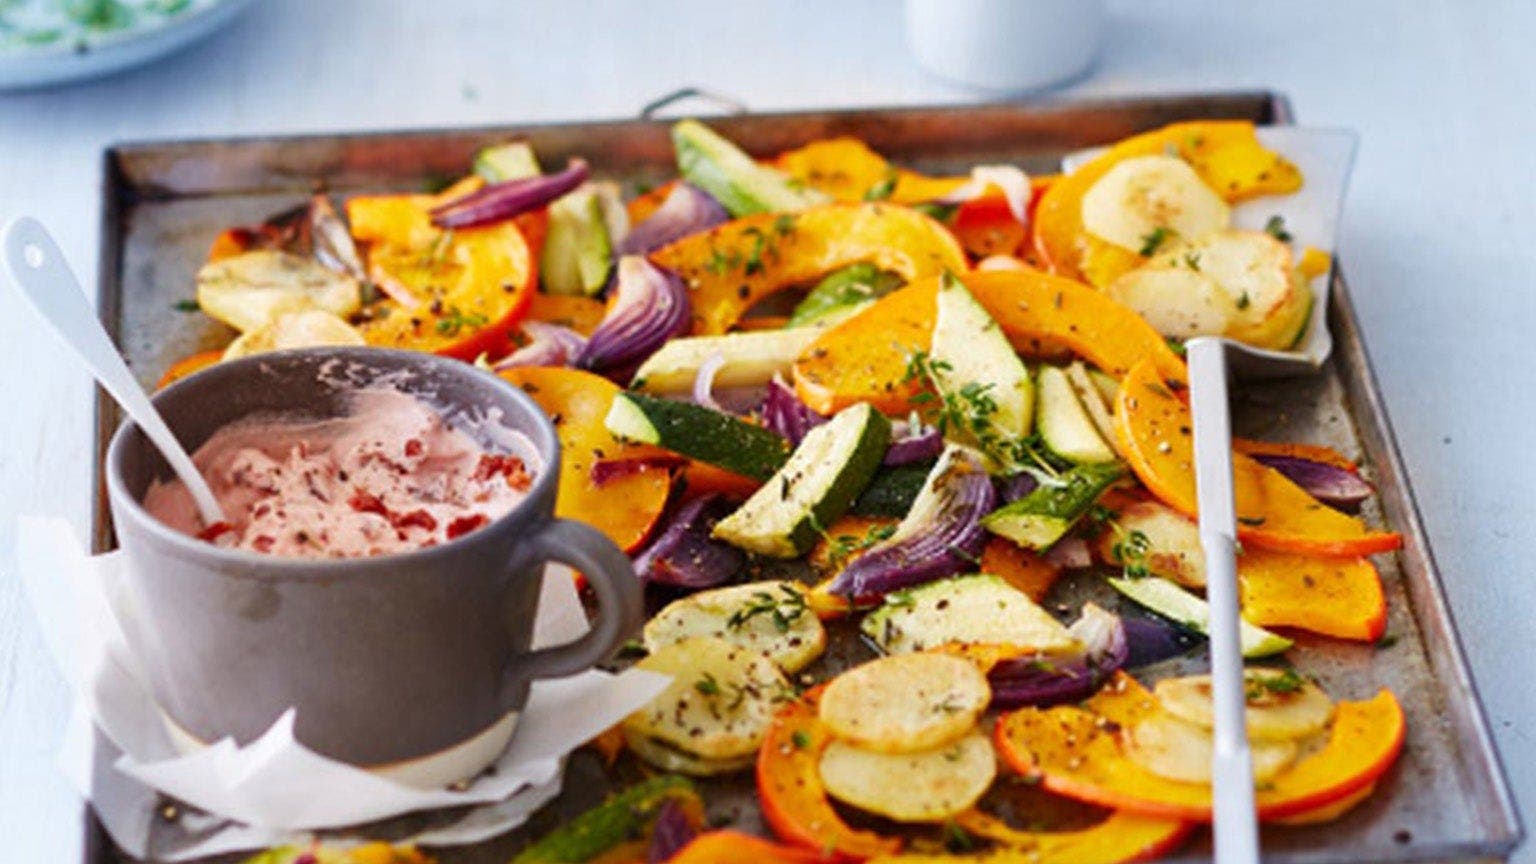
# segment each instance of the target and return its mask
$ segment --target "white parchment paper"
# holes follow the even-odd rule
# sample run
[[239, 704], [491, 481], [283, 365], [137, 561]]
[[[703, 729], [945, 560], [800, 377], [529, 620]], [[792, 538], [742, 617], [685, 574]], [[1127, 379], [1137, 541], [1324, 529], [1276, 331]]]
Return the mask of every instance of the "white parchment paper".
[[[416, 842], [445, 845], [475, 842], [510, 830], [559, 792], [565, 755], [657, 696], [669, 679], [635, 669], [616, 675], [595, 670], [534, 684], [510, 745], [492, 768], [463, 789], [418, 790], [310, 752], [292, 737], [294, 712], [283, 714], [264, 735], [243, 748], [226, 739], [190, 755], [181, 755], [171, 743], [137, 661], [129, 651], [119, 620], [133, 613], [123, 591], [120, 554], [89, 556], [63, 520], [28, 518], [20, 524], [17, 564], [47, 643], [77, 699], [59, 759], [60, 768], [83, 797], [89, 799], [109, 834], [130, 855], [169, 861], [308, 840], [314, 830], [350, 826], [419, 811], [474, 806], [455, 821], [410, 838]], [[587, 623], [568, 568], [551, 566], [545, 573], [534, 637], [535, 647], [571, 641], [585, 631]], [[197, 809], [178, 809], [176, 831], [165, 830], [161, 792]]]

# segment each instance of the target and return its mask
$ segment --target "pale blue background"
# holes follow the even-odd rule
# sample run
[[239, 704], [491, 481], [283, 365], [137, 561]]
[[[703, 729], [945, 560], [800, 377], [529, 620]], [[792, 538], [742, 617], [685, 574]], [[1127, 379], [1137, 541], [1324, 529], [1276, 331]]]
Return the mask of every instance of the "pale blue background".
[[[1536, 686], [1536, 566], [1532, 551], [1536, 387], [1524, 379], [1536, 366], [1530, 335], [1536, 324], [1536, 4], [1448, 0], [1252, 3], [1119, 1], [1102, 62], [1090, 77], [1065, 91], [1074, 95], [1271, 87], [1290, 94], [1302, 122], [1357, 128], [1363, 141], [1341, 247], [1368, 341], [1497, 738], [1521, 801], [1536, 806]], [[55, 92], [0, 96], [0, 217], [30, 212], [52, 226], [82, 273], [94, 273], [98, 228], [97, 171], [102, 145], [120, 139], [626, 117], [647, 100], [685, 84], [708, 84], [760, 109], [933, 103], [984, 98], [927, 77], [908, 59], [895, 0], [852, 2], [769, 0], [447, 2], [270, 0], [221, 35], [155, 67], [114, 80]], [[12, 563], [17, 512], [63, 513], [85, 532], [91, 483], [91, 390], [12, 297], [0, 296], [0, 861], [74, 861], [79, 807], [51, 766], [68, 701], [24, 609]], [[1529, 846], [1516, 860], [1536, 863]]]

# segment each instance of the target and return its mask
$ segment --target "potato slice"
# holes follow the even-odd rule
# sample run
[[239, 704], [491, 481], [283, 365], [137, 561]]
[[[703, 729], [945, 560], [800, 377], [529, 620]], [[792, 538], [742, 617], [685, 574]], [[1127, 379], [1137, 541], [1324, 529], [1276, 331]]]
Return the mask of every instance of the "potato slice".
[[823, 754], [818, 768], [827, 793], [840, 801], [878, 815], [903, 822], [938, 822], [970, 808], [990, 786], [996, 775], [996, 758], [988, 736], [974, 730], [957, 741], [918, 752], [895, 754], [862, 749], [842, 741], [832, 741]]
[[674, 679], [670, 686], [643, 708], [627, 717], [622, 725], [627, 740], [648, 738], [688, 755], [707, 760], [749, 759], [763, 740], [777, 703], [793, 696], [793, 690], [776, 665], [758, 653], [713, 637], [693, 637], [662, 647], [636, 664], [640, 668], [669, 675]]
[[202, 267], [196, 275], [196, 297], [202, 311], [242, 332], [249, 332], [267, 325], [282, 312], [303, 309], [320, 309], [344, 318], [358, 311], [361, 304], [360, 286], [354, 278], [325, 267], [316, 261], [276, 250], [261, 249], [218, 260]]
[[991, 700], [991, 689], [984, 675], [974, 664], [954, 656], [924, 653], [907, 653], [878, 659], [846, 671], [828, 683], [819, 703], [819, 717], [834, 736], [861, 747], [885, 753], [909, 753], [933, 748], [956, 740], [971, 730]]
[[[1253, 739], [1294, 740], [1317, 734], [1326, 728], [1333, 715], [1333, 702], [1317, 685], [1291, 670], [1252, 668], [1245, 671], [1247, 694], [1246, 724], [1250, 735]], [[1164, 710], [1184, 720], [1206, 728], [1214, 727], [1214, 706], [1211, 678], [1208, 674], [1161, 680], [1153, 690]]]
[[1197, 273], [1219, 286], [1233, 304], [1228, 324], [1222, 335], [1254, 345], [1279, 348], [1289, 347], [1305, 324], [1312, 297], [1310, 288], [1297, 273], [1290, 247], [1263, 231], [1223, 230], [1194, 238], [1155, 257], [1147, 267]]
[[1148, 155], [1125, 159], [1114, 166], [1087, 190], [1082, 199], [1081, 222], [1087, 231], [1103, 240], [1134, 252], [1143, 252], [1157, 237], [1196, 238], [1230, 225], [1230, 207], [1186, 162], [1168, 155]]
[[1146, 549], [1140, 555], [1140, 561], [1152, 574], [1172, 580], [1186, 587], [1202, 588], [1206, 583], [1206, 571], [1197, 524], [1163, 504], [1153, 501], [1139, 501], [1120, 508], [1117, 520], [1120, 530], [1105, 532], [1098, 540], [1100, 554], [1104, 560], [1117, 564], [1134, 563], [1123, 560], [1127, 555], [1135, 555], [1127, 538], [1137, 531], [1145, 539]]
[[[1166, 779], [1184, 783], [1211, 784], [1214, 741], [1211, 730], [1187, 721], [1163, 711], [1158, 711], [1143, 719], [1128, 730], [1122, 738], [1126, 756], [1149, 772]], [[1297, 756], [1298, 748], [1294, 741], [1254, 739], [1250, 744], [1255, 784], [1267, 783], [1291, 764]]]
[[266, 352], [307, 347], [360, 345], [366, 344], [360, 333], [345, 321], [332, 313], [318, 309], [303, 309], [296, 311], [284, 312], [263, 326], [240, 335], [226, 349], [222, 359], [227, 360]]
[[889, 595], [883, 605], [865, 617], [860, 629], [887, 654], [900, 654], [932, 649], [948, 643], [1010, 645], [1047, 652], [1071, 648], [1076, 644], [1066, 628], [1021, 591], [996, 575], [976, 574], [940, 580]]
[[636, 733], [626, 726], [623, 730], [626, 746], [647, 764], [662, 771], [680, 773], [698, 777], [712, 777], [744, 770], [752, 766], [756, 759], [756, 753], [724, 759], [712, 759], [692, 755], [655, 738]]
[[695, 636], [712, 636], [761, 654], [789, 672], [799, 671], [820, 655], [826, 644], [826, 632], [817, 616], [808, 609], [805, 590], [791, 581], [764, 581], [699, 592], [669, 604], [646, 624], [643, 634], [644, 647], [653, 652], [667, 645]]
[[1209, 275], [1182, 265], [1162, 266], [1149, 264], [1126, 273], [1105, 287], [1105, 293], [1134, 310], [1163, 336], [1182, 338], [1225, 333], [1238, 315], [1237, 305], [1230, 295]]

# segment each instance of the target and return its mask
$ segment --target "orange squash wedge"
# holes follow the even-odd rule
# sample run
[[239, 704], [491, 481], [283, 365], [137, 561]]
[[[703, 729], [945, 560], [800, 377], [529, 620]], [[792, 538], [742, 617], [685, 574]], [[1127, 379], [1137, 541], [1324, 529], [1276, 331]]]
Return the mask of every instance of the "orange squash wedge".
[[1032, 221], [1031, 241], [1038, 259], [1054, 273], [1102, 285], [1144, 260], [1138, 255], [1098, 240], [1087, 233], [1081, 219], [1082, 197], [1111, 167], [1130, 157], [1162, 154], [1171, 150], [1190, 164], [1202, 179], [1230, 203], [1264, 195], [1289, 193], [1301, 187], [1302, 178], [1296, 166], [1259, 144], [1253, 124], [1245, 121], [1199, 121], [1174, 124], [1120, 141], [1104, 153], [1051, 185], [1041, 198]]
[[819, 687], [780, 708], [759, 751], [756, 769], [758, 795], [765, 822], [783, 843], [821, 852], [832, 861], [858, 861], [899, 851], [901, 840], [848, 826], [833, 808], [822, 784], [819, 771], [821, 755], [833, 737], [818, 717]]
[[668, 859], [669, 864], [742, 864], [747, 861], [756, 864], [816, 864], [827, 860], [819, 851], [796, 847], [781, 846], [759, 837], [729, 830], [718, 830], [699, 835]]
[[998, 819], [975, 809], [954, 817], [955, 824], [969, 834], [999, 844], [989, 852], [962, 858], [946, 855], [902, 854], [870, 859], [870, 864], [932, 864], [961, 861], [990, 864], [1121, 864], [1127, 862], [1152, 860], [1175, 849], [1185, 841], [1194, 826], [1185, 821], [1145, 816], [1125, 811], [1114, 811], [1105, 820], [1083, 829], [1072, 831], [1030, 831], [1015, 829]]
[[[1394, 550], [1402, 544], [1400, 534], [1370, 530], [1361, 520], [1325, 506], [1279, 472], [1240, 454], [1233, 454], [1233, 477], [1239, 539], [1247, 546], [1308, 555], [1361, 556]], [[1188, 406], [1171, 390], [1149, 360], [1138, 364], [1123, 379], [1115, 400], [1115, 428], [1120, 450], [1144, 485], [1164, 503], [1190, 517], [1196, 516], [1196, 489], [1193, 462], [1192, 420]]]
[[1002, 537], [993, 536], [988, 539], [980, 557], [979, 572], [998, 576], [1028, 596], [1036, 603], [1041, 603], [1062, 574], [1062, 568], [1045, 560], [1042, 556]]
[[369, 306], [358, 328], [370, 345], [425, 351], [471, 360], [483, 353], [498, 357], [508, 349], [508, 332], [524, 314], [534, 293], [535, 255], [515, 219], [447, 232], [433, 226], [429, 212], [447, 196], [398, 195], [357, 197], [346, 202], [353, 236], [365, 246], [366, 261], [374, 279], [390, 283], [385, 295], [408, 294], [406, 302], [392, 295]]
[[[1171, 781], [1150, 773], [1124, 755], [1118, 736], [1159, 707], [1152, 694], [1124, 673], [1119, 673], [1082, 707], [1026, 708], [1002, 716], [996, 725], [995, 740], [1000, 755], [1016, 771], [1040, 779], [1046, 790], [1097, 805], [1158, 817], [1203, 822], [1211, 821], [1211, 786]], [[1383, 690], [1370, 700], [1338, 703], [1325, 745], [1303, 757], [1256, 792], [1259, 818], [1274, 820], [1320, 811], [1325, 806], [1345, 800], [1377, 781], [1393, 764], [1401, 750], [1406, 727], [1402, 709], [1391, 692]]]
[[524, 390], [553, 420], [562, 451], [555, 515], [586, 522], [604, 533], [624, 551], [632, 551], [642, 543], [663, 512], [671, 487], [671, 472], [664, 467], [647, 467], [596, 485], [591, 476], [592, 465], [600, 459], [637, 458], [663, 454], [659, 449], [621, 442], [608, 432], [603, 422], [619, 387], [601, 376], [582, 371], [556, 367], [523, 367], [499, 371], [500, 376]]
[[1233, 438], [1233, 448], [1235, 452], [1251, 456], [1263, 455], [1280, 456], [1303, 459], [1329, 465], [1353, 472], [1358, 472], [1358, 466], [1355, 462], [1336, 450], [1327, 446], [1303, 443], [1273, 442], [1239, 438]]
[[596, 298], [576, 295], [553, 295], [535, 291], [530, 300], [525, 320], [544, 322], [568, 327], [584, 335], [590, 335], [605, 315], [606, 305]]
[[866, 261], [910, 281], [967, 268], [964, 253], [943, 225], [914, 210], [887, 203], [825, 205], [796, 214], [759, 214], [728, 222], [707, 232], [684, 238], [651, 253], [654, 263], [677, 272], [691, 289], [694, 334], [717, 334], [729, 331], [753, 305], [778, 291], [807, 284], [836, 269]]
[[157, 382], [155, 389], [162, 389], [181, 379], [221, 361], [225, 351], [218, 349], [194, 353], [176, 361], [165, 371]]
[[[998, 323], [1016, 350], [1032, 356], [1053, 355], [1067, 349], [1116, 377], [1122, 376], [1136, 363], [1148, 357], [1168, 378], [1183, 380], [1184, 364], [1160, 335], [1132, 310], [1082, 284], [1032, 269], [965, 273], [962, 279], [976, 299]], [[831, 413], [864, 400], [891, 414], [908, 411], [910, 398], [921, 390], [919, 382], [905, 380], [910, 355], [929, 348], [936, 307], [937, 277], [914, 283], [887, 296], [821, 335], [794, 364], [793, 376], [798, 396], [818, 412]]]
[[1387, 605], [1381, 579], [1375, 566], [1366, 558], [1322, 558], [1251, 548], [1238, 557], [1242, 618], [1260, 627], [1291, 627], [1342, 639], [1370, 642], [1380, 639], [1386, 629]]

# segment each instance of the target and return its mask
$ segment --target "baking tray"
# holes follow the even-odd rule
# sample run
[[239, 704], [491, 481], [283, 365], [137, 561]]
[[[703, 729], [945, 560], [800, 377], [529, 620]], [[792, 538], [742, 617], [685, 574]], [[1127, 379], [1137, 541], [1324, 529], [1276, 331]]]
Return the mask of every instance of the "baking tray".
[[[1504, 859], [1522, 838], [1520, 825], [1450, 613], [1344, 281], [1336, 276], [1328, 311], [1337, 347], [1321, 374], [1306, 379], [1241, 385], [1234, 401], [1234, 426], [1240, 435], [1325, 443], [1359, 458], [1379, 491], [1365, 515], [1405, 535], [1402, 551], [1377, 558], [1388, 593], [1390, 646], [1354, 645], [1301, 634], [1295, 659], [1340, 698], [1361, 698], [1386, 685], [1400, 695], [1409, 720], [1404, 755], [1368, 801], [1335, 824], [1264, 830], [1267, 862], [1458, 861]], [[463, 172], [480, 146], [510, 138], [526, 138], [549, 165], [582, 155], [597, 175], [632, 183], [661, 182], [675, 171], [666, 122], [638, 120], [465, 129], [121, 144], [106, 150], [99, 311], [137, 375], [148, 387], [175, 358], [226, 343], [232, 332], [204, 317], [173, 312], [176, 303], [191, 297], [193, 277], [216, 233], [228, 225], [253, 222], [302, 202], [317, 184], [339, 193], [420, 190]], [[1253, 92], [1122, 99], [736, 115], [710, 121], [727, 136], [756, 154], [771, 154], [817, 138], [854, 134], [899, 164], [937, 172], [959, 172], [978, 162], [1013, 162], [1031, 171], [1050, 172], [1064, 153], [1181, 120], [1224, 117], [1274, 125], [1293, 122], [1288, 102], [1277, 93]], [[472, 848], [442, 851], [445, 864], [500, 864], [532, 836], [602, 798], [610, 782], [594, 761], [576, 754], [562, 795], [521, 830]], [[746, 830], [760, 830], [749, 780], [713, 784], [712, 815]], [[92, 864], [121, 859], [92, 818], [85, 859]], [[103, 491], [97, 487], [95, 545], [102, 551], [113, 546]], [[100, 401], [96, 435], [102, 450], [119, 419], [114, 405]], [[1210, 847], [1198, 839], [1173, 860], [1202, 860]]]

